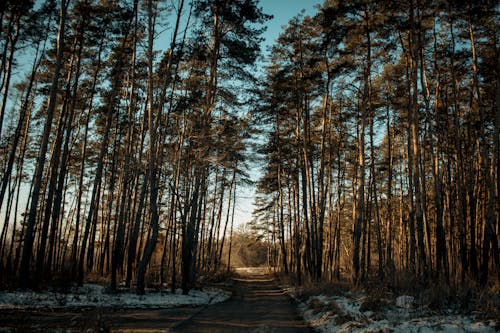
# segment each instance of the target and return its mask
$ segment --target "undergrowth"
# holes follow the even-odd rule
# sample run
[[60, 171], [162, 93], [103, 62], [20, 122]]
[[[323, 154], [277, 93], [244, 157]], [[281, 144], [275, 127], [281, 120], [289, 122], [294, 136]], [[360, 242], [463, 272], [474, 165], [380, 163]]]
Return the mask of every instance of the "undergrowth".
[[[500, 281], [491, 281], [485, 286], [480, 285], [472, 279], [467, 279], [459, 284], [451, 284], [439, 279], [426, 281], [418, 280], [411, 274], [402, 272], [382, 282], [374, 277], [366, 280], [361, 284], [353, 284], [348, 279], [337, 281], [315, 281], [308, 279], [295, 288], [296, 296], [302, 302], [307, 301], [310, 297], [319, 295], [332, 296], [345, 296], [348, 292], [352, 295], [359, 295], [362, 299], [360, 310], [365, 311], [379, 312], [388, 306], [394, 305], [398, 296], [407, 295], [415, 297], [415, 307], [434, 313], [447, 314], [453, 313], [460, 314], [473, 314], [480, 319], [488, 320], [492, 319], [497, 321], [500, 316]], [[276, 277], [282, 285], [295, 285], [293, 276], [288, 276], [277, 272]], [[324, 305], [317, 301], [312, 305], [319, 311], [323, 309]]]

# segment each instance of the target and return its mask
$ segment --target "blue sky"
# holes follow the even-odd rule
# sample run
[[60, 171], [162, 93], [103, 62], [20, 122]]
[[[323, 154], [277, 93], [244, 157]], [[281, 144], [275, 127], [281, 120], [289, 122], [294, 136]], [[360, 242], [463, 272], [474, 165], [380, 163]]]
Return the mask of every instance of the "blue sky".
[[[282, 31], [282, 27], [287, 25], [290, 19], [297, 15], [304, 9], [306, 15], [312, 15], [316, 12], [315, 5], [323, 3], [323, 0], [261, 0], [260, 5], [266, 14], [275, 16], [266, 24], [267, 29], [264, 35], [266, 40], [262, 46], [262, 50], [266, 53], [266, 47], [272, 45]], [[242, 225], [248, 222], [252, 219], [252, 213], [254, 209], [254, 189], [249, 187], [241, 187], [238, 192], [237, 206], [235, 212], [235, 225]], [[255, 182], [260, 175], [260, 170], [250, 170], [250, 174]], [[251, 166], [256, 164], [250, 163]]]
[[316, 12], [315, 7], [318, 4], [322, 4], [323, 0], [261, 0], [260, 4], [266, 14], [270, 14], [275, 17], [267, 23], [267, 30], [264, 36], [266, 39], [265, 45], [272, 45], [273, 41], [277, 38], [282, 30], [282, 26], [286, 25], [289, 21], [292, 18], [298, 14], [304, 9], [306, 15], [311, 15]]

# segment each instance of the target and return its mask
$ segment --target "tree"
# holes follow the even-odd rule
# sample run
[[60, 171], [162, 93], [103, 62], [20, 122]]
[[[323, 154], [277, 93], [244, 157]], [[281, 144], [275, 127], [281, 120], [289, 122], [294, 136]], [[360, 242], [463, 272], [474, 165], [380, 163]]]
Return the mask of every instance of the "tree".
[[30, 286], [29, 275], [30, 277], [30, 263], [32, 254], [34, 238], [34, 230], [37, 216], [40, 192], [42, 183], [43, 171], [45, 163], [45, 156], [47, 151], [50, 132], [51, 130], [53, 117], [56, 105], [56, 98], [63, 54], [67, 12], [68, 10], [69, 0], [61, 0], [59, 14], [59, 22], [57, 44], [57, 55], [46, 113], [46, 117], [40, 149], [38, 156], [35, 172], [33, 178], [33, 192], [31, 196], [31, 203], [25, 236], [19, 274], [20, 276], [20, 283], [22, 287], [26, 288]]

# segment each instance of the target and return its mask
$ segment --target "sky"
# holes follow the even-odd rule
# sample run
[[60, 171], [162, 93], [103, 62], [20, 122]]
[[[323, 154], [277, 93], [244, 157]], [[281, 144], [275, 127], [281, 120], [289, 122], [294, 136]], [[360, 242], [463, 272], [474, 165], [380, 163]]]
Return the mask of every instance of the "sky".
[[272, 20], [268, 21], [267, 26], [267, 31], [263, 34], [266, 39], [265, 44], [272, 45], [273, 41], [277, 38], [282, 30], [282, 27], [288, 23], [290, 19], [299, 14], [304, 9], [306, 15], [312, 15], [316, 12], [315, 7], [318, 4], [322, 4], [323, 0], [260, 0], [260, 5], [266, 14], [269, 14], [274, 16]]
[[[267, 22], [267, 29], [263, 36], [266, 39], [262, 46], [262, 51], [266, 52], [266, 48], [272, 45], [282, 31], [282, 27], [287, 25], [288, 21], [305, 9], [305, 15], [314, 15], [316, 12], [315, 6], [324, 2], [321, 0], [260, 0], [260, 5], [265, 13], [273, 15], [273, 19]], [[237, 194], [237, 203], [235, 213], [235, 224], [239, 226], [243, 225], [252, 220], [252, 213], [254, 209], [254, 188], [248, 187], [242, 187]], [[253, 181], [257, 181], [260, 175], [259, 170], [249, 170]]]

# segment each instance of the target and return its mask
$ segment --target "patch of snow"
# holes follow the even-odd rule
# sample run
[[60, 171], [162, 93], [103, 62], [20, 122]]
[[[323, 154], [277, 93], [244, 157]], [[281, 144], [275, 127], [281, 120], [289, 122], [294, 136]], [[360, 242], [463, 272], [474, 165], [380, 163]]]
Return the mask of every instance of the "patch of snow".
[[401, 308], [409, 309], [412, 308], [415, 302], [415, 298], [413, 296], [403, 295], [396, 298], [396, 306], [397, 306]]
[[165, 292], [149, 292], [144, 295], [138, 295], [132, 292], [121, 291], [117, 293], [108, 293], [103, 286], [90, 284], [87, 284], [82, 287], [74, 287], [69, 293], [53, 292], [46, 291], [42, 292], [26, 291], [4, 292], [0, 292], [0, 308], [27, 308], [50, 307], [109, 307], [142, 308], [166, 308], [189, 305], [196, 306], [213, 304], [225, 301], [230, 297], [230, 293], [221, 289], [211, 288], [207, 288], [203, 290], [191, 290], [188, 295], [182, 295], [182, 291], [178, 289], [175, 293]]
[[394, 307], [394, 302], [381, 305], [377, 308], [361, 311], [361, 305], [367, 300], [367, 296], [346, 294], [342, 296], [315, 295], [302, 302], [296, 295], [297, 291], [292, 288], [286, 288], [287, 292], [299, 302], [298, 309], [304, 319], [316, 332], [325, 333], [333, 332], [338, 333], [433, 333], [495, 333], [497, 324], [494, 320], [487, 323], [476, 320], [473, 316], [451, 315], [438, 315], [426, 313], [426, 310], [414, 307], [415, 299], [410, 296], [401, 296], [397, 298]]

